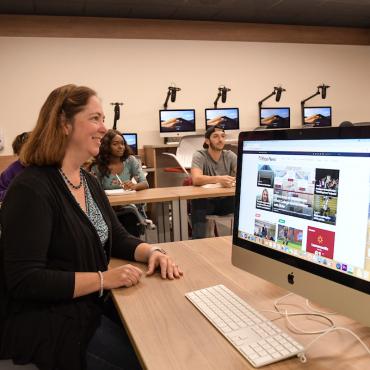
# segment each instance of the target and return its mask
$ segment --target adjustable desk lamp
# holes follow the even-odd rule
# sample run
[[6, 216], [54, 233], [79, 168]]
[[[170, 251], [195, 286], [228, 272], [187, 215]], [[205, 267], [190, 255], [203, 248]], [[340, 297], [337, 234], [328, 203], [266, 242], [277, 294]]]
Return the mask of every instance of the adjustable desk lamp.
[[327, 90], [330, 86], [323, 83], [323, 84], [318, 86], [317, 89], [316, 93], [301, 101], [301, 113], [302, 125], [304, 125], [304, 108], [305, 102], [320, 94], [321, 94], [322, 99], [325, 99]]
[[[164, 110], [167, 110], [168, 105], [168, 101], [171, 96], [171, 101], [172, 103], [176, 101], [177, 92], [182, 90], [180, 89], [182, 88], [176, 87], [175, 83], [171, 83], [171, 86], [168, 87], [168, 90], [164, 104], [163, 103]], [[169, 139], [166, 137], [164, 140], [165, 144], [167, 143]]]
[[111, 103], [111, 105], [114, 105], [114, 121], [112, 129], [115, 130], [117, 129], [117, 122], [120, 118], [120, 105], [123, 105], [123, 103], [122, 103], [114, 102], [116, 103]]
[[227, 88], [227, 87], [223, 85], [218, 88], [218, 94], [215, 101], [214, 102], [214, 108], [217, 109], [217, 104], [220, 97], [221, 97], [222, 104], [223, 103], [225, 103], [227, 99], [227, 92], [231, 91], [231, 89]]
[[271, 96], [276, 95], [275, 99], [277, 103], [278, 102], [280, 101], [282, 92], [286, 90], [280, 86], [276, 87], [275, 86], [273, 92], [264, 98], [260, 101], [258, 103], [259, 108], [261, 108], [264, 101], [265, 101], [271, 97]]
[[168, 101], [171, 96], [171, 102], [175, 102], [176, 101], [176, 97], [177, 91], [181, 91], [181, 88], [175, 86], [175, 84], [170, 84], [172, 85], [168, 87], [168, 91], [167, 94], [166, 99], [163, 105], [165, 110], [167, 110], [168, 105]]

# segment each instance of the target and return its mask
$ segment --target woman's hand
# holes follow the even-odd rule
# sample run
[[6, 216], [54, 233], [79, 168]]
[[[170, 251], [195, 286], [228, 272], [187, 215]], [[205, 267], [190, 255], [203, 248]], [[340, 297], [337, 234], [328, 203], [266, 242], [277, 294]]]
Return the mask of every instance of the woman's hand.
[[161, 275], [163, 279], [169, 278], [168, 279], [172, 280], [175, 278], [180, 278], [183, 274], [182, 270], [179, 267], [168, 255], [164, 254], [159, 251], [154, 250], [149, 257], [148, 261], [148, 265], [147, 276], [152, 275], [155, 271], [157, 267], [161, 267], [160, 268]]
[[103, 272], [104, 282], [104, 289], [109, 289], [123, 287], [130, 287], [137, 284], [139, 282], [142, 275], [142, 270], [130, 264], [125, 264], [107, 271]]
[[136, 186], [136, 184], [135, 184], [131, 181], [125, 181], [122, 185], [123, 189], [126, 190], [135, 190]]

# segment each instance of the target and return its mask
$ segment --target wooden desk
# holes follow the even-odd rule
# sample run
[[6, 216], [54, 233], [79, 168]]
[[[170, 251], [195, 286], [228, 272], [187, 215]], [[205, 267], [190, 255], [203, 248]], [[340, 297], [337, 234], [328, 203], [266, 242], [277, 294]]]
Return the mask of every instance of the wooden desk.
[[166, 188], [151, 188], [130, 193], [121, 195], [108, 196], [109, 201], [112, 206], [119, 205], [124, 205], [132, 203], [136, 204], [139, 203], [151, 203], [171, 201], [175, 199], [176, 201], [178, 198], [178, 192], [173, 191], [174, 188], [170, 187]]
[[[273, 309], [273, 301], [287, 293], [276, 286], [236, 268], [231, 265], [231, 237], [225, 237], [161, 244], [176, 260], [182, 267], [185, 274], [182, 279], [174, 281], [162, 280], [158, 274], [148, 278], [144, 276], [137, 286], [127, 289], [117, 289], [113, 291], [113, 296], [119, 312], [145, 369], [152, 370], [241, 370], [253, 368], [193, 306], [184, 296], [186, 292], [218, 284], [224, 284], [259, 310]], [[366, 354], [362, 346], [350, 335], [344, 332], [338, 331], [328, 334], [311, 347], [307, 354], [308, 362], [302, 365], [296, 357], [269, 366], [264, 369], [279, 370], [307, 369], [312, 370], [364, 370], [370, 368], [370, 356]], [[337, 315], [332, 317], [337, 325], [344, 326], [354, 331], [369, 347], [370, 343], [370, 330], [345, 317]], [[321, 328], [315, 320], [301, 318], [294, 323], [306, 329]], [[297, 295], [287, 300], [295, 305], [288, 307], [297, 311], [297, 305], [304, 308], [304, 300]], [[288, 332], [306, 346], [316, 335], [298, 335]], [[284, 318], [274, 322], [283, 329], [287, 330]], [[268, 318], [276, 318], [275, 314], [263, 313]], [[113, 260], [110, 265], [116, 265], [123, 261]]]
[[151, 188], [123, 195], [108, 196], [109, 201], [112, 206], [146, 203], [161, 203], [162, 207], [158, 207], [158, 218], [157, 222], [158, 232], [158, 237], [160, 242], [171, 241], [170, 234], [170, 229], [168, 215], [168, 207], [164, 206], [169, 202], [171, 202], [172, 210], [173, 234], [173, 240], [176, 241], [181, 240], [181, 237], [180, 224], [181, 226], [178, 194], [172, 191], [172, 187], [168, 188]]
[[[179, 187], [155, 188], [146, 189], [136, 192], [123, 195], [108, 196], [109, 201], [112, 206], [131, 204], [148, 203], [160, 203], [171, 202], [172, 208], [173, 232], [173, 241], [188, 240], [188, 225], [187, 200], [203, 198], [207, 198], [231, 196], [235, 196], [235, 188], [204, 188], [197, 186], [177, 186]], [[160, 215], [160, 226], [164, 231], [164, 237], [160, 232], [160, 241], [170, 241], [169, 234], [168, 218], [166, 209], [162, 209]]]
[[181, 240], [189, 240], [188, 229], [188, 221], [187, 200], [206, 198], [222, 197], [233, 196], [235, 195], [235, 187], [231, 188], [204, 188], [200, 186], [186, 186], [180, 187], [173, 188], [173, 191], [178, 194], [179, 198], [180, 217], [181, 223]]

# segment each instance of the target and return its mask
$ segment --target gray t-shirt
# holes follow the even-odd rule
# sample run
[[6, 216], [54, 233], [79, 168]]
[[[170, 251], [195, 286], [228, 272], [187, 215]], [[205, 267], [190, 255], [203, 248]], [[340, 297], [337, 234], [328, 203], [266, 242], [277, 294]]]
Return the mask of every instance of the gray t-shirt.
[[224, 176], [222, 175], [236, 176], [237, 161], [237, 157], [235, 153], [229, 150], [223, 150], [220, 158], [217, 162], [212, 159], [208, 153], [208, 150], [199, 150], [194, 153], [192, 160], [191, 168], [198, 168], [202, 170], [203, 175], [212, 176]]

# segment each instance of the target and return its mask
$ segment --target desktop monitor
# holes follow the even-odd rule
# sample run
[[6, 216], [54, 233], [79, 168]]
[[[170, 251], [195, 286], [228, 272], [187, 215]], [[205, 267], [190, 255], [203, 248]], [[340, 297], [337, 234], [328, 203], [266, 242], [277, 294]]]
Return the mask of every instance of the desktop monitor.
[[172, 137], [196, 134], [195, 121], [195, 109], [177, 109], [175, 110], [159, 110], [160, 126], [160, 137]]
[[264, 108], [260, 108], [260, 126], [267, 128], [290, 128], [290, 107], [284, 107], [268, 108], [262, 107]]
[[332, 124], [332, 108], [328, 106], [324, 107], [320, 107], [305, 107], [303, 108], [304, 110], [303, 114], [304, 118], [303, 126], [306, 127], [320, 127], [331, 126]]
[[323, 128], [318, 130], [295, 129], [291, 130], [269, 130], [244, 132], [239, 135], [235, 219], [233, 234], [232, 261], [234, 265], [294, 292], [370, 326], [370, 127]]
[[130, 147], [136, 156], [137, 154], [138, 156], [138, 149], [137, 134], [135, 133], [123, 133], [123, 136], [126, 142]]
[[218, 108], [216, 109], [205, 109], [206, 131], [210, 127], [215, 125], [219, 125], [225, 130], [239, 130], [239, 108]]

